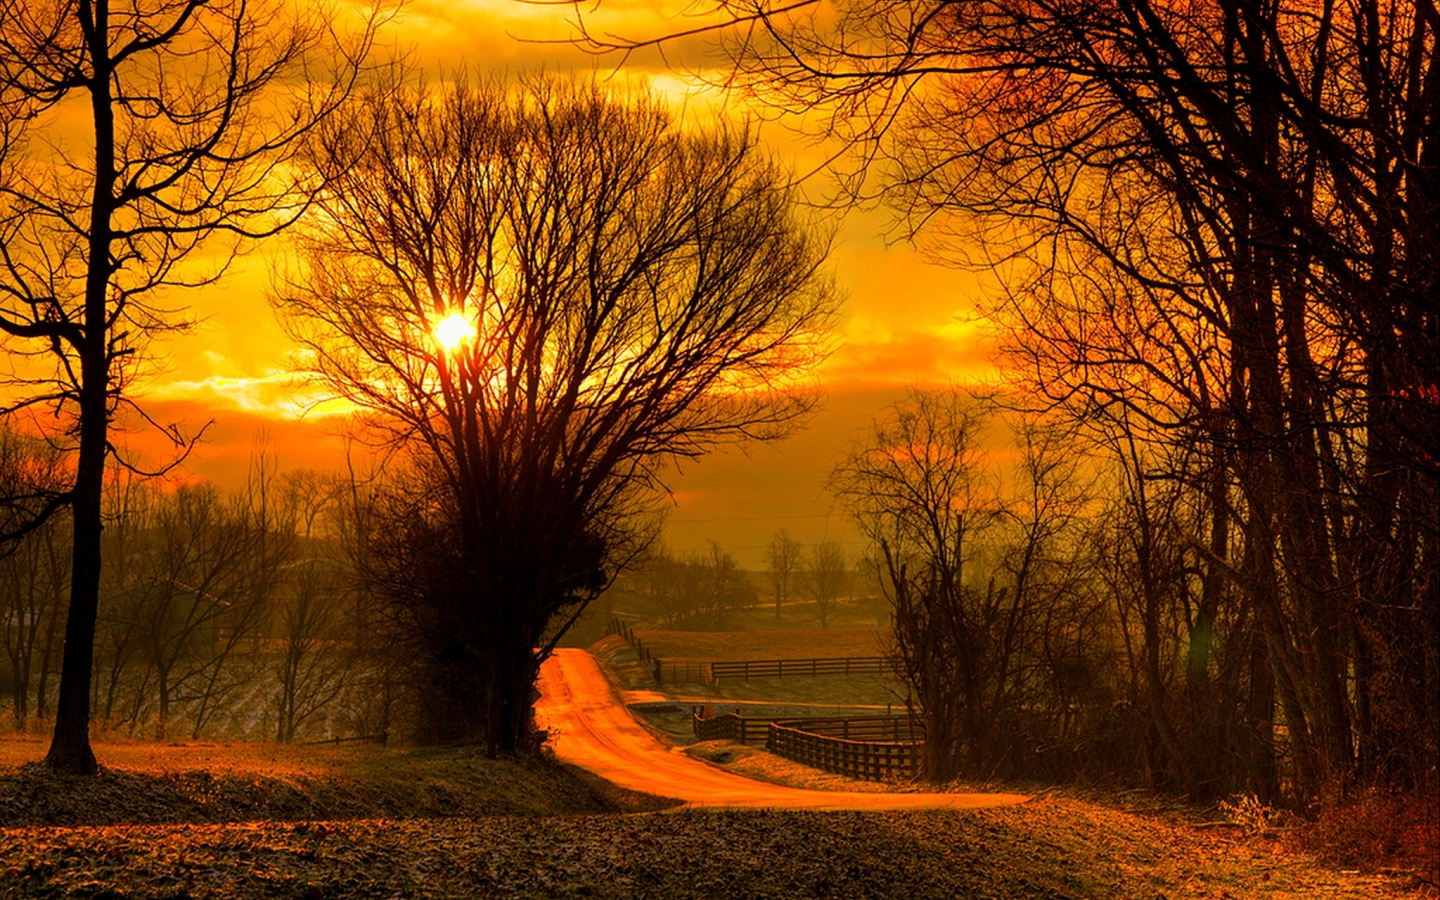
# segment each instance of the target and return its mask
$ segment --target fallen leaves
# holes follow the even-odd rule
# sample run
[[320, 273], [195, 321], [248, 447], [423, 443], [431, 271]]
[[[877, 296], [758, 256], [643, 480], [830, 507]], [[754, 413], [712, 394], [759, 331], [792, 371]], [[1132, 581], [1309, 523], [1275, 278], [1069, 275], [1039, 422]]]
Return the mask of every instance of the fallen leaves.
[[0, 890], [4, 897], [96, 896], [100, 887], [124, 898], [311, 898], [346, 897], [666, 898], [990, 898], [994, 900], [1154, 900], [1158, 897], [1242, 900], [1325, 897], [1335, 900], [1376, 900], [1404, 896], [1394, 883], [1316, 870], [1302, 858], [1221, 843], [1169, 825], [1071, 800], [1048, 800], [1020, 807], [979, 812], [827, 813], [796, 811], [683, 811], [641, 814], [344, 821], [183, 826], [151, 825], [6, 830], [0, 833]]
[[[594, 790], [554, 765], [488, 761], [468, 751], [452, 749], [396, 752], [355, 762], [345, 775], [255, 773], [235, 767], [213, 773], [111, 770], [94, 779], [72, 779], [37, 769], [1, 770], [0, 897], [201, 900], [364, 898], [645, 898], [723, 900], [730, 898], [972, 898], [978, 900], [1384, 900], [1405, 897], [1406, 879], [1343, 873], [1323, 868], [1273, 841], [1189, 827], [1182, 819], [1056, 795], [993, 811], [847, 812], [677, 810], [629, 815], [601, 814]], [[631, 796], [627, 808], [658, 809]], [[735, 752], [732, 767], [754, 758]]]

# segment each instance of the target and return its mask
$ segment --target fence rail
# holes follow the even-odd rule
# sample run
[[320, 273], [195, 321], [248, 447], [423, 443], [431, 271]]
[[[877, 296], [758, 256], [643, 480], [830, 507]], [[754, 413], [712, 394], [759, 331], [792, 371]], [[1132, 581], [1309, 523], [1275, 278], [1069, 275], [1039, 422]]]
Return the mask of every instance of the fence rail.
[[654, 658], [652, 662], [652, 668], [657, 684], [666, 683], [689, 683], [708, 684], [713, 682], [710, 673], [710, 663], [698, 661], [677, 661]]
[[638, 659], [658, 684], [671, 683], [717, 683], [723, 678], [735, 679], [866, 675], [887, 673], [889, 664], [885, 657], [846, 657], [727, 661], [663, 660], [655, 655], [636, 634], [633, 627], [616, 616], [607, 623], [607, 634], [618, 635], [634, 649]]
[[741, 743], [759, 743], [759, 740], [746, 740], [750, 733], [758, 734], [762, 740], [770, 720], [758, 721], [753, 718], [741, 717], [733, 713], [709, 717], [693, 716], [692, 721], [693, 732], [701, 741], [716, 740], [729, 740]]
[[804, 676], [882, 674], [888, 671], [888, 661], [883, 657], [842, 657], [836, 658], [785, 659], [738, 661], [718, 661], [710, 663], [712, 679], [717, 682], [723, 678], [778, 678]]
[[800, 763], [850, 777], [876, 781], [900, 778], [913, 778], [919, 774], [924, 744], [913, 743], [858, 741], [817, 735], [771, 723], [768, 728], [766, 749], [775, 754]]
[[925, 734], [923, 723], [905, 715], [834, 717], [767, 717], [727, 714], [704, 718], [697, 715], [693, 717], [693, 732], [702, 740], [724, 739], [754, 745], [767, 744], [769, 724], [774, 724], [820, 736], [858, 741], [911, 743], [923, 742]]

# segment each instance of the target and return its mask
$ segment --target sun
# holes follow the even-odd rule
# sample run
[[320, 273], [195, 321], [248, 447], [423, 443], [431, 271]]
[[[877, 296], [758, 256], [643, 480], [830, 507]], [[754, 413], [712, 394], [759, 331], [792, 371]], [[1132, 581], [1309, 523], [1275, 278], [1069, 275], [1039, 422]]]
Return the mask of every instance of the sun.
[[473, 336], [474, 328], [469, 319], [460, 311], [455, 311], [438, 321], [434, 327], [434, 335], [439, 344], [448, 352], [453, 352], [462, 344]]

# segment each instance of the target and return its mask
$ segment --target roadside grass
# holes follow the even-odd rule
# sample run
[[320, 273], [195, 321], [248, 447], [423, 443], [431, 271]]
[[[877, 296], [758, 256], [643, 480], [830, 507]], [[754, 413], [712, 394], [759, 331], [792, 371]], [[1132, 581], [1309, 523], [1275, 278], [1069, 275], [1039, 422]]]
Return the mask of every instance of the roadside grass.
[[728, 811], [690, 810], [621, 816], [507, 817], [222, 825], [36, 829], [24, 834], [0, 831], [0, 897], [169, 898], [487, 897], [688, 900], [802, 900], [808, 898], [939, 900], [1201, 900], [1398, 900], [1412, 896], [1401, 879], [1332, 872], [1272, 845], [1243, 842], [1071, 800], [1048, 798], [1019, 806], [993, 810], [878, 813], [763, 810]]
[[385, 747], [357, 744], [306, 746], [272, 744], [100, 742], [94, 746], [103, 771], [94, 778], [57, 775], [40, 763], [47, 743], [29, 736], [0, 737], [0, 827], [134, 823], [284, 821], [386, 817], [394, 818], [598, 812], [617, 808], [561, 767], [541, 760], [489, 760], [480, 749], [460, 747]]

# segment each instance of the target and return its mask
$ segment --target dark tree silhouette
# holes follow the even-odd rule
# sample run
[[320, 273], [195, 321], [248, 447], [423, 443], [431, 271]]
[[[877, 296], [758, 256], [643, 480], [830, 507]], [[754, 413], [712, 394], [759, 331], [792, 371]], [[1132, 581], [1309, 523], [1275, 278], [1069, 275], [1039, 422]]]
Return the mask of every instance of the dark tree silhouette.
[[312, 162], [331, 183], [305, 233], [302, 271], [278, 289], [277, 304], [297, 338], [311, 349], [314, 374], [365, 411], [380, 434], [411, 452], [415, 480], [403, 521], [384, 537], [414, 530], [413, 559], [426, 561], [426, 588], [413, 598], [434, 659], [446, 665], [456, 720], [497, 753], [515, 750], [529, 726], [532, 686], [538, 666], [571, 622], [649, 539], [635, 516], [649, 507], [667, 463], [724, 443], [778, 436], [790, 430], [816, 402], [804, 379], [823, 354], [837, 302], [821, 269], [828, 247], [799, 213], [789, 177], [761, 155], [750, 131], [681, 129], [651, 98], [612, 99], [597, 85], [536, 76], [512, 85], [401, 86], [369, 95], [327, 126], [312, 147]]
[[[74, 453], [73, 483], [40, 506], [32, 524], [67, 503], [73, 511], [72, 573], [55, 731], [47, 762], [59, 770], [92, 774], [97, 767], [89, 741], [91, 671], [101, 567], [101, 499], [107, 459], [115, 459], [109, 431], [152, 338], [186, 328], [168, 291], [213, 283], [239, 248], [289, 224], [317, 185], [315, 174], [290, 165], [298, 140], [347, 96], [379, 19], [362, 21], [353, 40], [338, 35], [323, 10], [245, 0], [51, 0], [3, 0], [0, 4], [0, 114], [6, 119], [4, 168], [0, 175], [0, 333], [19, 364], [19, 396], [6, 401], [5, 414], [44, 407], [54, 418], [32, 418]], [[200, 260], [199, 249], [219, 255]]]
[[1437, 12], [1433, 0], [1345, 4], [1031, 0], [854, 1], [819, 10], [814, 4], [717, 3], [718, 29], [737, 64], [730, 82], [786, 109], [802, 109], [846, 143], [844, 182], [854, 195], [882, 195], [896, 207], [903, 232], [924, 237], [949, 260], [1003, 270], [1009, 295], [993, 310], [1010, 326], [1016, 373], [1047, 403], [1064, 405], [1116, 447], [1133, 438], [1170, 444], [1191, 498], [1207, 512], [1185, 550], [1202, 583], [1198, 606], [1209, 616], [1227, 591], [1243, 594], [1261, 638], [1254, 646], [1271, 677], [1249, 679], [1251, 696], [1230, 698], [1267, 722], [1280, 710], [1292, 801], [1305, 805], [1357, 783], [1434, 784], [1440, 709], [1440, 328], [1434, 232], [1440, 224], [1436, 192]]

